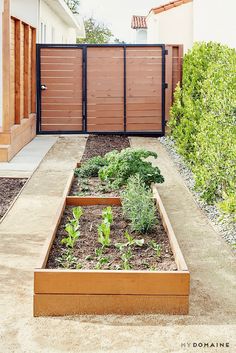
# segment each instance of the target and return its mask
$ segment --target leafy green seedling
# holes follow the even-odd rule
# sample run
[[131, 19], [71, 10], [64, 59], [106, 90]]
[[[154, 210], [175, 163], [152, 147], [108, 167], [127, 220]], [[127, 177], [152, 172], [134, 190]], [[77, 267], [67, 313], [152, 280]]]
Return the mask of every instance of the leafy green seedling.
[[149, 243], [150, 247], [156, 252], [156, 256], [159, 258], [161, 255], [161, 246], [158, 244], [153, 240], [152, 239]]
[[122, 264], [123, 269], [126, 270], [130, 270], [132, 267], [130, 263], [130, 261], [133, 256], [130, 247], [128, 250], [124, 252], [121, 256]]
[[95, 269], [101, 269], [103, 265], [108, 264], [110, 260], [110, 258], [106, 257], [101, 257], [100, 259], [99, 257], [97, 264], [95, 265]]
[[96, 257], [100, 257], [101, 256], [103, 252], [103, 248], [95, 248], [95, 253]]
[[124, 237], [125, 235], [125, 238], [129, 241], [126, 243], [117, 243], [116, 242], [115, 247], [119, 249], [119, 251], [123, 251], [124, 248], [130, 246], [137, 246], [142, 247], [144, 244], [144, 239], [134, 239], [126, 230]]
[[83, 210], [80, 206], [78, 207], [74, 207], [72, 210], [73, 215], [74, 219], [78, 221], [78, 223], [80, 219], [83, 214]]
[[61, 243], [66, 245], [67, 247], [72, 248], [74, 247], [76, 242], [78, 239], [80, 235], [80, 233], [77, 229], [76, 230], [72, 224], [68, 223], [65, 228], [66, 233], [67, 231], [68, 236], [62, 239], [61, 242]]
[[129, 231], [126, 231], [124, 236], [125, 236], [128, 241], [128, 245], [133, 246], [131, 245], [136, 245], [142, 247], [144, 244], [144, 239], [135, 239], [127, 232]]
[[73, 254], [71, 249], [67, 249], [61, 256], [56, 259], [56, 262], [58, 262], [59, 266], [63, 268], [68, 269], [73, 268], [77, 266], [77, 260], [78, 260]]
[[102, 213], [102, 217], [104, 222], [112, 224], [113, 220], [113, 217], [112, 210], [111, 206], [106, 207], [105, 209], [103, 209]]
[[102, 224], [98, 226], [98, 242], [103, 246], [101, 247], [106, 247], [110, 246], [111, 242], [110, 235], [110, 223], [105, 223], [103, 222]]

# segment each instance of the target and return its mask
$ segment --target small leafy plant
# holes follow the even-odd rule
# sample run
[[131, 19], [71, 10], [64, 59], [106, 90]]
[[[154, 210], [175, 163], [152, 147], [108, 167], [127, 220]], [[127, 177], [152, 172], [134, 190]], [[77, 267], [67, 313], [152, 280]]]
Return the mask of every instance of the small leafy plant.
[[64, 237], [61, 241], [61, 243], [66, 245], [66, 247], [70, 248], [74, 248], [75, 245], [80, 236], [80, 232], [79, 229], [80, 225], [79, 223], [80, 219], [83, 214], [83, 211], [81, 207], [76, 207], [72, 209], [73, 218], [71, 219], [69, 219], [69, 223], [66, 224], [65, 228], [66, 234], [67, 232], [67, 237]]
[[101, 180], [109, 182], [110, 187], [114, 189], [118, 189], [124, 185], [126, 185], [130, 177], [137, 174], [141, 177], [144, 183], [149, 186], [153, 183], [163, 183], [164, 179], [158, 167], [157, 166], [153, 166], [151, 162], [145, 160], [150, 157], [157, 158], [157, 154], [154, 152], [141, 149], [139, 150], [134, 150], [130, 148], [126, 148], [119, 152], [115, 150], [105, 155], [106, 163], [99, 171], [99, 176]]
[[111, 228], [112, 221], [113, 221], [112, 209], [110, 206], [104, 209], [103, 208], [102, 215], [103, 220], [101, 224], [101, 225], [98, 226], [98, 242], [103, 246], [101, 247], [106, 247], [110, 246], [111, 242], [110, 236]]
[[81, 167], [75, 169], [74, 174], [79, 177], [81, 178], [96, 177], [97, 177], [100, 169], [106, 165], [106, 160], [105, 158], [100, 156], [97, 156], [90, 159], [81, 165]]
[[129, 179], [129, 181], [125, 190], [122, 194], [122, 206], [123, 212], [126, 218], [131, 221], [131, 230], [136, 231], [143, 234], [151, 231], [157, 222], [156, 210], [155, 206], [150, 189], [147, 189], [142, 179], [139, 175], [135, 175]]
[[159, 258], [161, 255], [161, 246], [153, 240], [152, 239], [149, 243], [150, 247], [155, 251], [157, 257]]
[[72, 249], [66, 249], [62, 254], [62, 255], [55, 260], [58, 262], [59, 266], [65, 269], [75, 268], [77, 267], [78, 259], [73, 254]]
[[128, 247], [137, 246], [142, 247], [144, 244], [144, 239], [135, 239], [126, 231], [124, 235], [128, 242], [124, 243], [116, 243], [115, 246], [117, 248], [121, 251], [123, 251], [123, 249]]
[[127, 249], [127, 250], [122, 253], [121, 257], [122, 263], [122, 267], [124, 270], [128, 270], [132, 269], [132, 267], [130, 263], [130, 261], [132, 258], [133, 257], [132, 252], [130, 248]]

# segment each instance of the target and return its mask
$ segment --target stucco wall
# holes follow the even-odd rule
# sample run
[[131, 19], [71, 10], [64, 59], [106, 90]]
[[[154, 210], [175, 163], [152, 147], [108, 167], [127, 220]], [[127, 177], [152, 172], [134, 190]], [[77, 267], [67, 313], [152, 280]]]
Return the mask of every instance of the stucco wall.
[[[43, 1], [41, 1], [40, 8], [40, 15], [39, 32], [38, 41], [44, 43], [71, 44], [76, 43], [76, 30], [72, 28], [68, 27], [68, 25], [54, 13], [50, 6], [49, 6]], [[46, 37], [44, 34], [44, 29], [42, 34], [42, 26], [43, 24], [43, 29], [46, 25]]]
[[194, 11], [193, 26], [194, 30], [193, 33], [193, 37], [194, 41], [214, 41], [222, 43], [232, 47], [236, 48], [236, 18], [235, 20], [236, 12], [236, 0], [193, 0], [193, 7]]
[[147, 19], [148, 33], [148, 43], [150, 44], [154, 43], [165, 44], [184, 44], [184, 50], [187, 51], [192, 46], [193, 38], [193, 6], [191, 2], [186, 4], [155, 15], [156, 14], [151, 13]]
[[36, 28], [38, 23], [38, 19], [39, 13], [38, 14], [39, 8], [38, 6], [39, 0], [11, 0], [11, 15], [27, 23]]
[[135, 30], [135, 34], [134, 43], [137, 44], [147, 44], [147, 30], [145, 29], [137, 29]]

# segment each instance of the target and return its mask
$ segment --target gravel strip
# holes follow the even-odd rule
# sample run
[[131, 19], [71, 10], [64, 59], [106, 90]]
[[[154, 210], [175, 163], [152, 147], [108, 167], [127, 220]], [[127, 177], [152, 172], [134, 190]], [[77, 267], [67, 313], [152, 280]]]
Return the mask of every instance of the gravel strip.
[[222, 215], [216, 206], [209, 205], [200, 198], [201, 194], [194, 189], [195, 182], [193, 174], [186, 164], [183, 159], [176, 150], [174, 140], [170, 137], [161, 137], [159, 140], [166, 149], [168, 153], [177, 167], [179, 172], [183, 178], [186, 185], [192, 193], [194, 198], [196, 202], [199, 206], [205, 213], [213, 226], [218, 233], [231, 245], [236, 244], [236, 224], [231, 221], [229, 217], [225, 217], [222, 220]]

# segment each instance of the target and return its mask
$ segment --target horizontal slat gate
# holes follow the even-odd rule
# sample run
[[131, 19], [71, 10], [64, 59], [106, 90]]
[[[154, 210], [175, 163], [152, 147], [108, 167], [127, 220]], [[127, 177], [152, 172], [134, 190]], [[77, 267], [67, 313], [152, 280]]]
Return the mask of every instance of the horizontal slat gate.
[[82, 131], [82, 50], [75, 48], [42, 48], [41, 51], [40, 61], [41, 79], [41, 85], [45, 85], [46, 89], [41, 91], [41, 130], [49, 132], [52, 131]]
[[37, 45], [38, 56], [38, 133], [109, 133], [143, 135], [147, 134], [154, 135], [164, 135], [165, 125], [165, 45], [159, 45]]

